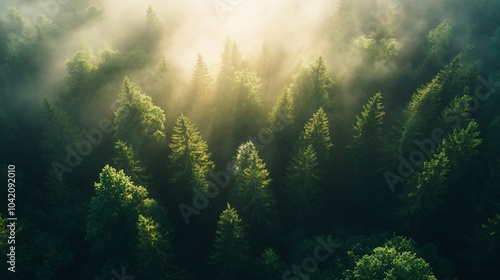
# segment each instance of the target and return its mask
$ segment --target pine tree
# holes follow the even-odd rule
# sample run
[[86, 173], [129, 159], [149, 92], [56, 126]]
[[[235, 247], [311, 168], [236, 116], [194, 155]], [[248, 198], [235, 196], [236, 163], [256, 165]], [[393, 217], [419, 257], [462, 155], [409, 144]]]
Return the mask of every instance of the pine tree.
[[77, 101], [87, 98], [91, 91], [98, 68], [99, 63], [98, 58], [94, 53], [90, 45], [88, 44], [82, 44], [72, 59], [68, 59], [66, 62], [66, 69], [68, 73], [67, 82], [73, 95], [74, 95]]
[[421, 71], [434, 71], [445, 65], [445, 61], [450, 42], [450, 34], [452, 30], [452, 26], [447, 22], [443, 21], [435, 28], [428, 33], [427, 37], [426, 56], [421, 66]]
[[146, 24], [147, 28], [152, 29], [159, 29], [160, 27], [160, 22], [156, 13], [153, 9], [151, 5], [149, 5], [146, 12], [147, 16], [146, 15], [147, 20]]
[[240, 218], [237, 211], [228, 204], [226, 210], [223, 211], [219, 218], [214, 245], [214, 250], [210, 258], [210, 263], [218, 274], [217, 279], [226, 280], [232, 280], [245, 279], [247, 272], [249, 261], [249, 246], [243, 222]]
[[184, 98], [184, 111], [187, 116], [191, 118], [196, 115], [196, 111], [201, 108], [205, 108], [211, 101], [213, 97], [212, 94], [212, 79], [210, 75], [209, 69], [200, 53], [198, 54], [196, 64], [194, 67], [190, 82], [190, 87], [186, 94]]
[[254, 145], [250, 140], [239, 147], [234, 162], [234, 168], [235, 182], [230, 194], [230, 201], [246, 220], [250, 222], [253, 227], [259, 228], [263, 226], [275, 225], [276, 221], [276, 213], [273, 208], [275, 203], [273, 198], [272, 191], [269, 186], [271, 181], [265, 164], [259, 156]]
[[171, 142], [168, 147], [173, 151], [169, 157], [171, 162], [169, 168], [172, 173], [172, 177], [171, 182], [176, 186], [176, 192], [178, 196], [191, 196], [193, 191], [206, 191], [209, 183], [208, 177], [210, 172], [214, 170], [215, 166], [210, 158], [212, 154], [208, 152], [208, 147], [206, 142], [202, 137], [193, 123], [186, 116], [182, 115], [177, 120], [174, 128]]
[[115, 113], [115, 125], [114, 138], [125, 142], [130, 145], [140, 154], [150, 145], [159, 144], [163, 143], [165, 139], [165, 128], [164, 126], [166, 117], [163, 110], [159, 107], [153, 104], [151, 97], [141, 93], [140, 89], [132, 83], [126, 76], [122, 86], [121, 97], [119, 103], [120, 106]]
[[287, 168], [286, 175], [286, 184], [287, 208], [292, 217], [301, 223], [305, 222], [317, 208], [318, 196], [321, 192], [321, 189], [319, 185], [321, 181], [320, 171], [318, 165], [316, 153], [311, 144], [306, 147], [301, 149], [292, 159]]
[[360, 115], [356, 116], [356, 123], [353, 127], [354, 134], [353, 135], [353, 143], [348, 147], [353, 151], [353, 155], [356, 163], [355, 175], [360, 165], [364, 172], [366, 163], [367, 164], [374, 161], [378, 157], [376, 151], [378, 151], [382, 145], [382, 137], [383, 119], [385, 115], [384, 107], [382, 103], [382, 94], [379, 92], [370, 98], [367, 104], [363, 106], [363, 110]]
[[138, 271], [141, 276], [146, 279], [170, 279], [174, 280], [186, 279], [185, 271], [181, 270], [171, 263], [175, 260], [175, 256], [172, 250], [173, 245], [170, 233], [162, 228], [162, 226], [153, 219], [139, 214], [137, 225], [138, 230], [137, 243], [137, 257]]
[[300, 69], [298, 74], [294, 76], [292, 83], [290, 87], [293, 102], [292, 109], [292, 114], [295, 121], [295, 127], [301, 127], [306, 122], [309, 117], [321, 107], [329, 107], [333, 91], [333, 82], [330, 76], [330, 73], [322, 57], [319, 57], [316, 61], [309, 66]]
[[193, 71], [190, 82], [190, 86], [192, 87], [193, 91], [201, 93], [206, 92], [211, 83], [211, 79], [209, 69], [204, 60], [201, 54], [198, 54], [196, 64], [193, 70]]
[[472, 119], [466, 124], [462, 128], [454, 130], [442, 143], [438, 148], [438, 153], [441, 149], [445, 153], [450, 161], [451, 172], [450, 174], [453, 178], [467, 171], [466, 168], [474, 157], [478, 154], [478, 147], [482, 141], [480, 137], [479, 127], [476, 121]]
[[283, 273], [287, 269], [283, 261], [281, 261], [279, 255], [271, 248], [266, 248], [262, 253], [257, 260], [257, 266], [258, 266], [256, 270], [258, 279], [267, 280], [272, 280], [281, 278]]
[[[147, 190], [143, 187], [136, 187], [127, 176], [122, 171], [118, 171], [107, 164], [103, 169], [100, 175], [100, 182], [95, 184], [95, 195], [92, 199], [89, 206], [89, 212], [86, 218], [86, 238], [91, 244], [91, 250], [96, 260], [108, 265], [119, 267], [123, 266], [130, 267], [135, 262], [132, 254], [130, 253], [135, 251], [137, 231], [137, 223], [141, 208], [147, 196]], [[101, 273], [109, 273], [109, 271], [104, 271]], [[121, 234], [116, 234], [118, 229]]]
[[151, 5], [149, 5], [146, 11], [146, 26], [144, 34], [143, 45], [148, 51], [153, 51], [162, 33], [162, 26], [161, 22], [156, 13], [153, 9]]
[[[449, 129], [450, 124], [456, 126], [456, 118], [467, 119], [469, 105], [466, 105], [465, 97], [460, 101], [458, 96], [462, 96], [470, 91], [467, 89], [477, 70], [473, 67], [469, 68], [464, 67], [462, 60], [462, 56], [458, 55], [433, 78], [431, 82], [417, 90], [412, 96], [410, 101], [397, 121], [392, 135], [394, 144], [389, 147], [393, 159], [397, 159], [401, 155], [405, 155], [415, 148], [414, 141], [423, 135], [430, 135], [435, 127], [441, 126], [445, 129]], [[443, 119], [438, 118], [441, 111]], [[436, 124], [430, 127], [428, 123]], [[445, 132], [451, 133], [452, 129]]]
[[44, 101], [45, 109], [45, 113], [42, 119], [43, 127], [41, 146], [43, 150], [44, 154], [43, 158], [47, 166], [50, 166], [48, 172], [46, 179], [46, 185], [50, 191], [54, 191], [54, 195], [59, 197], [65, 203], [69, 202], [70, 192], [68, 191], [67, 178], [65, 174], [73, 172], [74, 164], [81, 164], [81, 156], [79, 161], [75, 161], [70, 168], [67, 161], [69, 152], [76, 153], [75, 149], [77, 149], [76, 144], [80, 143], [84, 139], [82, 135], [78, 130], [72, 118], [65, 112], [61, 110], [47, 100]]
[[303, 130], [298, 139], [296, 146], [296, 150], [300, 150], [300, 149], [311, 145], [316, 153], [320, 167], [324, 167], [324, 165], [328, 160], [330, 156], [330, 151], [333, 146], [330, 136], [328, 119], [324, 110], [320, 107], [317, 111], [309, 120], [305, 125]]
[[46, 100], [44, 101], [45, 109], [45, 113], [42, 119], [44, 130], [42, 133], [43, 138], [41, 145], [45, 153], [45, 161], [50, 164], [54, 161], [63, 161], [68, 152], [64, 149], [67, 147], [74, 147], [74, 145], [83, 139], [82, 135], [78, 130], [72, 118], [65, 112], [56, 107], [57, 106]]
[[293, 119], [292, 110], [293, 102], [290, 89], [291, 88], [287, 87], [281, 92], [272, 109], [269, 114], [268, 121], [271, 127], [275, 127], [281, 131], [281, 130], [285, 129], [287, 125], [293, 123]]
[[235, 72], [235, 79], [231, 91], [235, 98], [235, 102], [231, 113], [228, 117], [233, 121], [231, 129], [233, 138], [239, 143], [247, 139], [251, 134], [256, 133], [256, 129], [263, 127], [264, 121], [261, 117], [264, 115], [261, 96], [262, 87], [261, 82], [256, 73], [245, 70]]
[[133, 183], [137, 185], [146, 187], [149, 183], [151, 179], [147, 174], [146, 169], [142, 165], [136, 154], [132, 148], [124, 142], [119, 139], [115, 144], [114, 148], [115, 150], [115, 156], [113, 159], [113, 166], [118, 170], [123, 170], [126, 175], [130, 177]]
[[424, 213], [430, 213], [441, 203], [443, 194], [447, 192], [446, 186], [450, 181], [459, 179], [461, 174], [464, 174], [469, 163], [478, 152], [477, 148], [481, 142], [479, 136], [478, 125], [473, 119], [463, 128], [459, 129], [455, 129], [453, 133], [438, 146], [435, 152], [431, 157], [423, 163], [421, 170], [413, 174], [405, 184], [406, 193], [402, 195], [403, 200], [410, 204], [409, 211], [412, 214], [416, 214], [418, 218]]
[[446, 107], [443, 111], [442, 116], [442, 126], [445, 133], [450, 134], [452, 133], [454, 129], [458, 129], [468, 124], [471, 119], [470, 114], [470, 103], [472, 100], [470, 96], [466, 94], [460, 96], [456, 96]]
[[418, 221], [422, 218], [423, 214], [427, 214], [435, 209], [442, 201], [440, 197], [445, 193], [446, 189], [447, 176], [449, 175], [450, 169], [450, 162], [444, 151], [439, 151], [432, 156], [432, 158], [424, 162], [421, 171], [414, 173], [406, 183], [405, 186], [406, 192], [401, 197], [409, 206], [404, 211], [406, 214], [415, 215]]
[[235, 73], [238, 71], [243, 70], [243, 64], [241, 54], [238, 47], [235, 42], [230, 39], [231, 38], [226, 38], [224, 45], [224, 49], [221, 58], [221, 64], [218, 73], [216, 81], [216, 86], [214, 100], [214, 110], [219, 111], [219, 114], [224, 115], [228, 109], [232, 108], [230, 107], [228, 108], [224, 105], [229, 104], [230, 106], [234, 105], [233, 100], [230, 93], [230, 89], [232, 88]]
[[432, 122], [436, 117], [439, 109], [438, 107], [440, 100], [440, 94], [442, 90], [442, 84], [437, 76], [430, 83], [419, 89], [413, 94], [410, 101], [404, 110], [399, 122], [396, 126], [395, 138], [395, 145], [391, 148], [395, 158], [408, 152], [411, 148], [412, 143], [418, 135], [426, 134], [428, 128], [428, 124]]
[[227, 38], [224, 45], [224, 49], [221, 58], [221, 62], [215, 83], [215, 87], [212, 106], [212, 115], [214, 124], [213, 131], [212, 143], [220, 147], [225, 147], [221, 156], [226, 159], [231, 156], [227, 153], [234, 149], [239, 142], [233, 141], [234, 132], [233, 129], [238, 125], [234, 119], [234, 115], [239, 97], [238, 95], [233, 92], [235, 89], [236, 73], [245, 69], [239, 49], [235, 42]]

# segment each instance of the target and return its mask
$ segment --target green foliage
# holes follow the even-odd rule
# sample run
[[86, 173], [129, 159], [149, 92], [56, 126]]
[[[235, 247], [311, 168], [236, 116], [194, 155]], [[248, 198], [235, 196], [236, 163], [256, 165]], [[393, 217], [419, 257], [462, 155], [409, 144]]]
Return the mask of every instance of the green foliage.
[[290, 88], [290, 93], [292, 104], [291, 109], [292, 109], [291, 113], [295, 122], [294, 125], [297, 127], [302, 127], [310, 116], [321, 107], [328, 107], [333, 93], [333, 81], [323, 58], [319, 57], [316, 61], [307, 67], [301, 68], [297, 74], [293, 78]]
[[171, 264], [175, 257], [172, 248], [172, 240], [169, 232], [162, 229], [161, 225], [150, 218], [140, 215], [139, 216], [137, 226], [138, 230], [137, 253], [138, 273], [145, 279], [184, 279], [184, 272], [180, 270]]
[[448, 50], [450, 42], [450, 35], [452, 30], [452, 26], [445, 21], [444, 21], [434, 29], [429, 32], [427, 38], [427, 54], [425, 59], [423, 63], [424, 67], [427, 65], [436, 67], [440, 67], [445, 64], [445, 60], [446, 54]]
[[485, 140], [486, 147], [487, 153], [486, 157], [488, 157], [490, 161], [495, 162], [499, 157], [500, 159], [500, 116], [497, 117], [491, 121], [485, 134], [486, 137]]
[[364, 58], [370, 63], [381, 63], [387, 65], [393, 62], [398, 55], [399, 51], [399, 46], [397, 40], [393, 38], [383, 38], [377, 41], [374, 37], [374, 33], [369, 36], [363, 35], [353, 41], [353, 45], [358, 49], [359, 49]]
[[[23, 270], [16, 269], [16, 273], [18, 273], [25, 277], [24, 279], [54, 279], [60, 275], [62, 271], [68, 268], [68, 265], [75, 261], [75, 255], [71, 248], [67, 238], [63, 238], [59, 235], [43, 231], [36, 230], [30, 234], [29, 238], [25, 244], [16, 244], [17, 252], [21, 251], [24, 252], [24, 256], [16, 256], [17, 267], [28, 265], [31, 269], [23, 271]], [[18, 239], [20, 235], [19, 233], [15, 235]]]
[[118, 140], [115, 144], [114, 148], [115, 150], [115, 156], [113, 159], [113, 166], [118, 170], [123, 170], [126, 175], [130, 177], [133, 183], [140, 186], [147, 186], [151, 179], [147, 174], [146, 169], [142, 166], [140, 161], [131, 146], [128, 146], [125, 142]]
[[235, 73], [240, 70], [243, 70], [242, 64], [242, 57], [238, 47], [235, 42], [230, 39], [231, 38], [226, 38], [224, 44], [224, 48], [223, 52], [221, 56], [221, 63], [218, 74], [216, 84], [215, 96], [214, 103], [214, 108], [221, 108], [218, 110], [223, 110], [226, 98], [230, 98], [229, 90], [231, 89], [233, 82]]
[[185, 104], [184, 106], [186, 114], [192, 118], [195, 114], [197, 109], [204, 108], [212, 102], [213, 96], [213, 83], [208, 66], [206, 64], [201, 54], [198, 54], [196, 63], [193, 70], [191, 77], [190, 83], [190, 87], [187, 91], [185, 97]]
[[[91, 243], [92, 251], [97, 260], [108, 262], [112, 262], [116, 261], [124, 265], [132, 263], [130, 252], [134, 252], [137, 233], [137, 223], [139, 214], [139, 210], [147, 196], [147, 190], [143, 187], [136, 186], [131, 182], [130, 177], [126, 176], [122, 170], [118, 171], [107, 164], [103, 169], [100, 175], [100, 182], [95, 184], [95, 195], [91, 200], [89, 207], [89, 212], [86, 219], [86, 239]], [[116, 230], [120, 231], [121, 235], [116, 235]]]
[[402, 199], [410, 203], [409, 209], [405, 210], [410, 212], [412, 214], [419, 215], [425, 210], [429, 211], [433, 210], [441, 200], [439, 198], [445, 191], [447, 177], [450, 171], [450, 162], [443, 150], [433, 155], [431, 159], [427, 160], [423, 164], [422, 170], [413, 174], [411, 178], [406, 182], [405, 187], [407, 193], [402, 196]]
[[171, 162], [169, 168], [172, 173], [172, 177], [171, 182], [176, 186], [176, 192], [178, 196], [191, 196], [193, 191], [200, 191], [204, 192], [208, 189], [209, 181], [209, 173], [213, 171], [215, 166], [211, 158], [211, 153], [208, 152], [208, 147], [206, 142], [202, 137], [193, 123], [186, 116], [182, 115], [177, 120], [173, 131], [171, 143], [168, 145], [172, 152], [169, 156]]
[[356, 262], [356, 265], [354, 269], [346, 272], [346, 279], [385, 279], [383, 280], [408, 279], [418, 280], [427, 279], [437, 279], [432, 273], [432, 268], [423, 259], [416, 257], [415, 253], [407, 251], [399, 251], [395, 248], [384, 246], [386, 247], [378, 247], [373, 250], [372, 254], [366, 255]]
[[226, 280], [231, 280], [244, 279], [249, 263], [249, 246], [242, 219], [240, 219], [237, 211], [228, 204], [227, 203], [227, 208], [221, 213], [218, 223], [214, 245], [214, 249], [210, 258], [211, 262], [210, 263], [218, 275], [217, 279]]
[[318, 206], [318, 195], [322, 192], [319, 184], [321, 181], [320, 171], [318, 165], [316, 153], [311, 144], [306, 147], [301, 149], [292, 159], [287, 168], [286, 177], [286, 190], [288, 211], [294, 219], [303, 222], [310, 218], [312, 213]]
[[159, 107], [153, 104], [151, 97], [141, 93], [140, 89], [125, 77], [122, 87], [121, 96], [119, 102], [119, 107], [115, 113], [115, 122], [114, 139], [121, 140], [132, 146], [140, 154], [149, 144], [160, 144], [165, 142], [165, 124], [166, 118], [163, 110]]
[[264, 162], [259, 156], [257, 151], [253, 143], [250, 141], [241, 145], [238, 149], [237, 154], [234, 159], [234, 164], [233, 169], [235, 177], [235, 182], [230, 194], [230, 201], [246, 220], [252, 223], [255, 227], [268, 226], [276, 223], [276, 211], [273, 209], [275, 202], [269, 185], [271, 181], [269, 177], [269, 173]]
[[64, 148], [71, 147], [83, 139], [82, 134], [78, 131], [77, 127], [72, 119], [68, 114], [57, 107], [52, 103], [46, 100], [44, 101], [45, 113], [42, 119], [43, 127], [44, 129], [42, 133], [43, 138], [41, 145], [44, 151], [44, 157], [47, 164], [51, 164], [53, 161], [57, 161], [61, 162], [65, 160], [65, 156], [69, 152]]
[[402, 196], [403, 200], [409, 201], [411, 204], [409, 211], [413, 214], [421, 215], [421, 213], [434, 210], [441, 201], [440, 197], [446, 192], [446, 183], [451, 179], [457, 179], [464, 172], [467, 165], [478, 152], [477, 148], [481, 142], [479, 136], [478, 125], [473, 119], [463, 128], [454, 130], [454, 132], [438, 146], [432, 157], [424, 162], [421, 170], [412, 175], [405, 185], [407, 193]]
[[[126, 54], [124, 59], [126, 68], [133, 70], [141, 68], [145, 66], [150, 59], [150, 54], [139, 48], [133, 50]], [[155, 81], [161, 78], [164, 73], [167, 72], [168, 67], [166, 62], [164, 58], [162, 58], [157, 65], [153, 74]]]
[[72, 58], [66, 60], [66, 67], [68, 75], [66, 79], [69, 86], [72, 96], [77, 102], [82, 101], [91, 101], [91, 97], [95, 99], [99, 88], [118, 77], [128, 69], [134, 70], [139, 68], [145, 66], [149, 59], [149, 55], [140, 49], [136, 49], [124, 55], [119, 50], [113, 49], [106, 45], [95, 54], [93, 50], [89, 44], [82, 43], [79, 49]]
[[493, 259], [499, 255], [498, 250], [500, 242], [500, 214], [496, 214], [485, 222], [479, 227], [475, 229], [474, 235], [471, 244], [471, 251], [468, 256], [470, 261], [474, 264], [474, 269], [478, 269], [485, 266], [484, 265], [487, 261]]
[[470, 111], [472, 99], [469, 95], [465, 94], [461, 96], [456, 96], [447, 106], [444, 110], [442, 114], [443, 120], [443, 129], [448, 133], [452, 133], [454, 129], [460, 128], [467, 124], [470, 120]]
[[324, 165], [328, 160], [330, 156], [330, 151], [333, 146], [330, 136], [328, 119], [324, 110], [320, 107], [309, 120], [305, 125], [303, 130], [300, 135], [295, 148], [299, 150], [311, 144], [316, 153], [320, 166], [324, 168]]
[[72, 59], [68, 59], [66, 62], [66, 67], [68, 75], [67, 78], [67, 82], [70, 88], [78, 95], [85, 94], [89, 90], [91, 90], [90, 85], [92, 85], [98, 68], [99, 63], [99, 59], [94, 53], [90, 45], [85, 43], [81, 44], [79, 50], [75, 54]]
[[271, 125], [275, 125], [279, 127], [279, 124], [283, 123], [283, 124], [287, 125], [293, 122], [293, 115], [291, 114], [293, 106], [291, 92], [290, 87], [286, 87], [279, 95], [277, 100], [273, 106], [271, 111], [268, 117], [268, 121]]
[[411, 147], [412, 141], [417, 137], [424, 134], [426, 132], [427, 126], [436, 116], [440, 99], [440, 94], [442, 89], [442, 85], [438, 78], [434, 78], [431, 82], [417, 90], [412, 96], [411, 100], [407, 105], [396, 128], [396, 146], [394, 147], [395, 157], [408, 152]]
[[285, 271], [285, 265], [280, 259], [279, 255], [271, 248], [266, 248], [262, 253], [257, 260], [257, 275], [258, 279], [266, 280], [270, 280], [277, 279], [281, 278], [283, 271]]
[[261, 95], [262, 87], [261, 82], [256, 73], [245, 70], [234, 72], [234, 83], [231, 89], [231, 94], [234, 95], [235, 101], [232, 113], [229, 115], [233, 123], [233, 137], [238, 141], [244, 141], [249, 135], [249, 130], [253, 132], [252, 128], [262, 127], [263, 121], [261, 118], [263, 115]]
[[480, 137], [479, 126], [475, 120], [471, 120], [460, 129], [456, 129], [448, 138], [444, 140], [438, 148], [438, 153], [441, 149], [446, 154], [450, 162], [451, 174], [453, 177], [461, 174], [465, 171], [464, 167], [478, 154], [478, 147], [482, 141]]
[[356, 123], [353, 127], [353, 142], [348, 148], [352, 149], [355, 160], [357, 164], [365, 164], [368, 162], [373, 161], [376, 155], [376, 151], [378, 151], [382, 145], [383, 120], [385, 115], [385, 108], [382, 102], [382, 94], [378, 92], [368, 100], [367, 104], [363, 105], [363, 110], [360, 115], [356, 115]]
[[204, 60], [201, 54], [198, 54], [196, 64], [193, 70], [193, 71], [190, 82], [191, 84], [192, 90], [196, 92], [200, 95], [207, 92], [208, 89], [211, 85], [211, 79], [209, 69]]
[[[218, 64], [198, 56], [189, 82], [181, 80], [187, 65], [171, 64], [156, 55], [185, 57], [169, 40], [187, 34], [197, 26], [177, 21], [184, 13], [182, 4], [160, 12], [150, 6], [138, 13], [143, 22], [129, 18], [117, 25], [107, 9], [113, 5], [90, 4], [86, 1], [43, 1], [35, 12], [36, 0], [24, 0], [19, 11], [8, 6], [0, 17], [0, 157], [1, 181], [6, 182], [8, 165], [16, 165], [17, 224], [16, 255], [18, 279], [117, 279], [116, 271], [146, 279], [187, 279], [186, 267], [194, 268], [199, 279], [282, 279], [283, 273], [316, 258], [319, 267], [310, 274], [292, 274], [288, 279], [491, 279], [498, 275], [500, 208], [499, 182], [500, 128], [498, 84], [500, 60], [500, 1], [484, 0], [363, 1], [343, 0], [315, 7], [282, 6], [284, 12], [300, 21], [317, 8], [325, 12], [308, 38], [315, 38], [311, 51], [326, 50], [322, 56], [295, 69], [311, 39], [297, 48], [283, 43], [296, 22], [283, 30], [262, 35], [266, 42], [258, 61], [254, 43], [245, 40], [245, 48], [254, 49], [246, 61], [235, 42], [227, 38]], [[134, 78], [148, 96], [126, 78], [123, 84], [113, 138], [85, 139], [81, 129], [96, 131], [109, 123], [109, 106], [119, 93], [115, 88], [126, 74]], [[84, 43], [69, 55], [64, 69], [59, 69], [72, 40], [101, 30], [122, 34], [97, 50]], [[70, 147], [83, 157], [84, 142], [100, 143], [82, 162], [67, 164], [73, 172], [64, 181], [51, 163], [69, 163]], [[401, 156], [408, 161], [392, 169], [398, 182], [405, 181], [403, 189], [391, 194], [383, 183], [382, 166]], [[323, 260], [317, 259], [318, 237], [328, 243], [344, 241]], [[0, 215], [0, 248], [7, 251], [5, 220], [3, 211]], [[199, 215], [202, 211], [206, 219], [187, 225], [185, 214]], [[231, 1], [215, 5], [224, 13], [238, 8]], [[422, 246], [407, 237], [392, 235], [392, 231], [431, 242]], [[427, 141], [441, 128], [446, 140]], [[383, 136], [385, 126], [395, 126], [391, 140]], [[237, 149], [234, 161], [216, 171], [214, 162], [226, 164]], [[367, 237], [338, 225], [374, 233]], [[116, 12], [135, 13], [122, 2]], [[358, 112], [367, 92], [376, 93]], [[171, 141], [167, 146], [166, 128], [173, 129]], [[105, 44], [106, 38], [92, 38], [92, 44]], [[7, 188], [0, 188], [0, 197], [7, 197]], [[335, 132], [335, 148], [330, 138], [330, 129]], [[154, 199], [148, 198], [148, 190], [154, 191]], [[43, 99], [49, 94], [56, 104]], [[160, 22], [165, 13], [168, 26]], [[237, 32], [238, 23], [227, 30]], [[196, 37], [191, 46], [201, 46]], [[91, 188], [100, 170], [99, 181]], [[0, 264], [5, 273], [6, 261]], [[201, 210], [208, 205], [212, 211]]]
[[61, 18], [58, 18], [58, 25], [66, 29], [71, 30], [72, 28], [76, 28], [101, 16], [103, 12], [102, 6], [98, 4], [92, 4], [81, 10], [74, 11], [62, 14]]

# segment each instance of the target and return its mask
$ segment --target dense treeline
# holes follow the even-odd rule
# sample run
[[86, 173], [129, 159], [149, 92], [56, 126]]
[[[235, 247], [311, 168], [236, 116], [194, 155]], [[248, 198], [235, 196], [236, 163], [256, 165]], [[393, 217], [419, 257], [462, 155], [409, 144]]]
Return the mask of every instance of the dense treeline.
[[[140, 279], [494, 279], [498, 275], [500, 216], [500, 97], [499, 93], [500, 1], [372, 1], [340, 0], [336, 9], [327, 14], [323, 31], [327, 48], [312, 59], [296, 58], [295, 68], [280, 72], [278, 65], [286, 59], [274, 45], [263, 46], [258, 58], [248, 57], [229, 36], [224, 42], [219, 64], [211, 65], [204, 60], [202, 49], [193, 54], [192, 74], [188, 82], [181, 81], [174, 65], [158, 54], [158, 43], [170, 35], [168, 28], [151, 5], [144, 13], [143, 25], [132, 29], [118, 48], [110, 45], [97, 50], [85, 42], [65, 62], [64, 79], [49, 79], [50, 62], [68, 35], [89, 24], [98, 24], [104, 7], [84, 0], [64, 5], [54, 17], [38, 16], [34, 30], [15, 8], [6, 8], [0, 19], [0, 158], [3, 182], [7, 182], [7, 165], [16, 165], [17, 217], [15, 279], [111, 279], [132, 275]], [[1, 252], [8, 252], [7, 229], [2, 226]], [[1, 224], [6, 225], [7, 207], [1, 207]], [[6, 261], [1, 262], [2, 275], [9, 274]], [[7, 198], [7, 188], [1, 188], [2, 199]]]

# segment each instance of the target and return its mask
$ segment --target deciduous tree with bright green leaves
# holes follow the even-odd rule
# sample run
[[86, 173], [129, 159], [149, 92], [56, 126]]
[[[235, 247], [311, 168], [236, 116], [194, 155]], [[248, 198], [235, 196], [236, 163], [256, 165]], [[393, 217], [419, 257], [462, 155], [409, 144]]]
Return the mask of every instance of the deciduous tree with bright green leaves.
[[353, 280], [357, 279], [362, 280], [394, 280], [399, 279], [422, 280], [434, 280], [438, 279], [432, 274], [432, 269], [425, 260], [417, 257], [414, 252], [406, 251], [398, 251], [396, 248], [384, 246], [375, 248], [371, 254], [364, 256], [356, 262], [354, 269], [346, 271], [346, 279]]

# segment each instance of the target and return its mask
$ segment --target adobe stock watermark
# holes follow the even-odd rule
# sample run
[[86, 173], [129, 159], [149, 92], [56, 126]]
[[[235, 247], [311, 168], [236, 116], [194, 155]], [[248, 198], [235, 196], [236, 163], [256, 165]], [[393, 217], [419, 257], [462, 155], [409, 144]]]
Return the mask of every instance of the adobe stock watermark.
[[[423, 140], [415, 140], [413, 143], [419, 148], [412, 150], [406, 159], [401, 154], [398, 158], [399, 163], [397, 173], [398, 171], [398, 176], [389, 170], [384, 173], [384, 177], [392, 193], [395, 191], [395, 186], [399, 183], [403, 183], [415, 172], [415, 168], [423, 164], [427, 157], [430, 157], [434, 152], [437, 146], [446, 139], [447, 135], [443, 128], [435, 128], [431, 133], [430, 137]], [[485, 101], [496, 91], [494, 87], [500, 85], [499, 83], [493, 83], [491, 74], [486, 81], [482, 76], [476, 77], [480, 83], [476, 88], [474, 95], [469, 95], [470, 101], [469, 107], [465, 108], [469, 114], [475, 111], [477, 111], [480, 106], [481, 101]], [[445, 123], [451, 125], [453, 129], [458, 128], [461, 124], [458, 115], [444, 115], [440, 116]], [[489, 91], [484, 94], [482, 92], [484, 86]]]
[[[53, 161], [51, 165], [54, 172], [61, 183], [63, 180], [63, 175], [66, 173], [70, 173], [77, 167], [81, 165], [85, 157], [89, 156], [94, 150], [98, 146], [103, 142], [105, 135], [110, 134], [114, 131], [114, 125], [112, 119], [104, 118], [100, 120], [98, 127], [88, 131], [84, 129], [81, 131], [84, 139], [73, 145], [69, 145], [65, 147], [67, 153], [64, 159], [57, 161]], [[117, 109], [117, 103], [115, 100], [110, 107], [115, 113]], [[129, 111], [126, 107], [122, 112], [124, 116], [128, 115]]]
[[[226, 171], [220, 171], [216, 173], [211, 172], [209, 176], [213, 180], [209, 182], [208, 189], [205, 193], [198, 190], [194, 190], [195, 195], [192, 200], [192, 207], [182, 202], [177, 206], [186, 224], [190, 225], [190, 216], [197, 215], [210, 204], [209, 199], [215, 199], [220, 193], [220, 189], [224, 189], [229, 185], [231, 178], [234, 174], [233, 168], [234, 160], [231, 160], [226, 166]], [[262, 151], [265, 147], [273, 141], [275, 133], [279, 133], [283, 131], [289, 123], [290, 117], [289, 113], [286, 111], [280, 111], [277, 115], [278, 119], [271, 124], [269, 128], [264, 128], [260, 129], [256, 137], [249, 137], [249, 140], [252, 141], [258, 151]]]
[[336, 248], [339, 248], [341, 244], [331, 240], [331, 236], [325, 239], [320, 237], [315, 238], [318, 244], [314, 250], [313, 254], [303, 259], [300, 265], [292, 265], [290, 270], [285, 271], [282, 275], [282, 280], [297, 280], [306, 278], [308, 274], [311, 274], [319, 270], [318, 269], [319, 263], [325, 261], [332, 255]]

